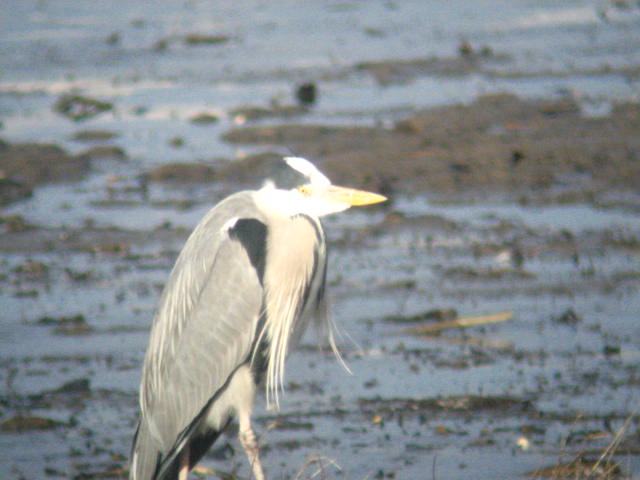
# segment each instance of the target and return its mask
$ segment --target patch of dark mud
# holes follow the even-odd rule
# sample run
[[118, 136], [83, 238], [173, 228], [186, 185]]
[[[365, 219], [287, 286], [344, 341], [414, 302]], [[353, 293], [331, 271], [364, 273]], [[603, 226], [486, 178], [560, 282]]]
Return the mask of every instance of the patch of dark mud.
[[[229, 143], [286, 147], [314, 160], [336, 182], [376, 190], [383, 188], [417, 192], [428, 191], [452, 195], [472, 189], [481, 192], [500, 190], [508, 192], [515, 191], [534, 197], [549, 197], [569, 187], [576, 187], [575, 201], [581, 198], [587, 201], [610, 188], [635, 190], [640, 186], [640, 140], [636, 133], [640, 128], [640, 105], [632, 103], [616, 105], [608, 117], [586, 118], [565, 101], [521, 100], [511, 95], [503, 94], [482, 97], [470, 105], [447, 106], [425, 110], [397, 123], [393, 128], [375, 127], [345, 127], [291, 124], [234, 128], [222, 136]], [[576, 178], [590, 179], [585, 185], [572, 185]]]
[[22, 216], [18, 215], [12, 215], [0, 217], [0, 228], [2, 233], [12, 233], [23, 232], [35, 228], [34, 225], [28, 223]]
[[64, 384], [53, 392], [56, 393], [60, 393], [64, 394], [71, 393], [86, 393], [90, 392], [90, 380], [86, 378], [81, 378], [79, 379], [72, 380]]
[[556, 465], [539, 469], [525, 474], [528, 477], [558, 480], [567, 479], [582, 479], [614, 480], [621, 478], [629, 478], [623, 472], [618, 462], [608, 458], [597, 457], [589, 458], [583, 455], [580, 455], [568, 462], [561, 462]]
[[117, 133], [111, 131], [105, 130], [80, 130], [73, 135], [70, 139], [80, 142], [85, 142], [89, 143], [98, 142], [103, 142], [111, 140], [117, 137]]
[[74, 316], [54, 318], [52, 317], [43, 317], [37, 320], [35, 324], [46, 326], [54, 326], [53, 333], [59, 335], [67, 335], [71, 336], [76, 335], [84, 335], [92, 332], [93, 329], [82, 313]]
[[25, 184], [10, 178], [0, 178], [0, 205], [6, 205], [25, 199], [29, 198], [33, 195], [33, 191], [31, 187]]
[[147, 175], [144, 174], [133, 177], [113, 176], [109, 177], [105, 187], [108, 197], [107, 199], [95, 200], [90, 203], [106, 207], [117, 205], [134, 205], [149, 201], [148, 195], [149, 191], [149, 180]]
[[87, 159], [92, 162], [100, 160], [114, 160], [121, 161], [126, 160], [127, 156], [125, 151], [121, 147], [114, 145], [96, 145], [83, 152], [80, 156], [85, 159]]
[[194, 33], [178, 36], [171, 36], [158, 39], [151, 47], [152, 51], [159, 53], [167, 51], [171, 46], [178, 42], [188, 47], [215, 47], [227, 44], [235, 40], [236, 38], [232, 36], [221, 34]]
[[387, 59], [355, 63], [351, 68], [356, 71], [364, 72], [371, 75], [379, 85], [384, 86], [408, 84], [421, 77], [440, 77], [453, 78], [472, 75], [481, 75], [489, 79], [560, 78], [571, 76], [588, 76], [599, 77], [607, 75], [618, 75], [633, 79], [639, 76], [639, 68], [634, 65], [622, 65], [618, 66], [610, 65], [580, 67], [573, 65], [567, 68], [529, 68], [521, 69], [514, 65], [513, 59], [509, 54], [497, 53], [488, 45], [474, 45], [464, 39], [458, 46], [457, 56], [435, 56], [406, 59]]
[[395, 210], [388, 212], [380, 223], [367, 229], [367, 234], [375, 235], [380, 234], [387, 234], [396, 231], [418, 231], [434, 233], [439, 232], [452, 233], [461, 231], [462, 227], [452, 220], [436, 214], [412, 215], [407, 215], [402, 212]]
[[171, 244], [186, 239], [188, 233], [185, 229], [161, 227], [151, 231], [137, 231], [114, 228], [97, 228], [89, 226], [84, 228], [75, 229], [59, 228], [46, 228], [31, 226], [27, 229], [6, 232], [0, 236], [0, 251], [7, 253], [14, 252], [82, 252], [96, 254], [121, 255], [129, 255], [133, 245], [143, 245], [149, 242], [150, 238], [161, 243]]
[[268, 444], [261, 448], [261, 452], [267, 453], [271, 451], [282, 452], [298, 450], [302, 448], [309, 449], [319, 449], [328, 443], [327, 440], [315, 437], [304, 440], [293, 439], [278, 441], [272, 444]]
[[113, 479], [124, 479], [128, 478], [128, 470], [122, 466], [124, 458], [120, 455], [111, 455], [122, 461], [121, 463], [105, 462], [97, 468], [95, 463], [80, 464], [76, 465], [77, 468], [82, 470], [82, 472], [77, 474], [72, 477], [72, 480]]
[[169, 140], [168, 144], [172, 147], [177, 149], [180, 148], [184, 147], [185, 143], [185, 141], [183, 137], [177, 136]]
[[27, 193], [29, 186], [38, 185], [51, 182], [63, 182], [79, 180], [88, 173], [90, 166], [90, 158], [80, 155], [72, 155], [57, 145], [40, 143], [24, 143], [10, 144], [0, 139], [0, 168], [1, 176], [11, 181], [2, 190], [8, 193], [2, 195], [3, 204], [25, 197], [23, 196], [12, 196], [10, 192], [20, 186]]
[[35, 416], [29, 416], [15, 415], [9, 418], [8, 418], [0, 423], [0, 432], [13, 433], [18, 433], [37, 430], [49, 430], [61, 425], [63, 424], [50, 418]]
[[[0, 401], [4, 406], [21, 411], [33, 411], [38, 410], [56, 412], [62, 409], [76, 410], [84, 408], [87, 403], [103, 401], [118, 403], [129, 403], [135, 405], [137, 397], [136, 393], [125, 393], [119, 390], [92, 388], [90, 378], [82, 377], [72, 379], [65, 382], [57, 388], [44, 390], [37, 393], [22, 395], [14, 393], [6, 393], [0, 396]], [[80, 366], [97, 363], [106, 364], [108, 368], [120, 369], [121, 365], [111, 357], [98, 357], [43, 357], [38, 360], [47, 364], [67, 366], [71, 365]]]
[[53, 107], [54, 111], [62, 115], [75, 121], [82, 121], [96, 116], [102, 113], [113, 109], [113, 103], [77, 94], [65, 94], [56, 101]]
[[483, 72], [487, 77], [492, 78], [510, 79], [541, 78], [547, 79], [552, 78], [565, 78], [571, 76], [592, 76], [596, 78], [602, 76], [619, 75], [627, 78], [632, 81], [640, 76], [640, 68], [635, 65], [623, 65], [615, 66], [606, 64], [606, 65], [591, 67], [583, 67], [573, 66], [568, 70], [554, 68], [530, 69], [487, 69]]
[[220, 45], [225, 44], [233, 40], [233, 37], [226, 35], [221, 35], [223, 34], [216, 35], [197, 33], [191, 33], [184, 36], [183, 39], [184, 43], [189, 46], [214, 45]]
[[459, 55], [455, 57], [433, 57], [402, 60], [388, 60], [368, 62], [362, 62], [355, 65], [356, 70], [367, 72], [373, 76], [378, 84], [385, 86], [395, 84], [405, 84], [421, 76], [444, 76], [451, 77], [464, 76], [474, 73], [488, 73], [488, 68], [511, 61], [509, 56], [502, 54], [495, 54], [490, 47], [484, 46], [476, 50], [469, 42], [462, 42], [459, 47]]
[[278, 430], [285, 431], [312, 431], [314, 428], [314, 424], [310, 422], [299, 422], [283, 418], [281, 419], [277, 419], [272, 422], [271, 428]]
[[516, 280], [529, 280], [537, 278], [535, 274], [525, 270], [507, 267], [497, 268], [490, 268], [482, 269], [478, 268], [462, 267], [458, 266], [444, 269], [441, 273], [443, 278], [451, 280], [464, 281], [494, 281], [503, 280], [507, 281]]
[[636, 253], [640, 252], [640, 237], [631, 232], [618, 231], [607, 229], [602, 232], [602, 242], [605, 247], [610, 248], [618, 249], [632, 253]]
[[316, 103], [319, 95], [318, 88], [317, 84], [313, 82], [306, 82], [296, 86], [295, 91], [295, 97], [299, 104], [307, 107]]
[[246, 121], [254, 121], [269, 118], [279, 117], [284, 118], [292, 117], [302, 115], [308, 112], [308, 108], [302, 105], [286, 105], [274, 104], [269, 107], [253, 106], [246, 106], [233, 109], [229, 112], [237, 123], [242, 123]]
[[533, 413], [534, 411], [531, 400], [504, 396], [489, 397], [489, 396], [466, 395], [441, 398], [415, 399], [392, 398], [388, 399], [378, 397], [358, 399], [358, 405], [363, 412], [382, 414], [383, 413], [413, 413], [446, 411], [453, 412], [500, 412], [505, 414], [518, 412], [523, 413]]
[[32, 282], [49, 280], [50, 266], [43, 262], [31, 260], [26, 261], [26, 262], [14, 267], [12, 271], [19, 280], [30, 281]]
[[33, 188], [44, 184], [55, 183], [74, 182], [82, 179], [90, 172], [93, 162], [104, 160], [110, 160], [123, 161], [127, 159], [126, 152], [120, 147], [113, 145], [96, 145], [77, 155], [72, 155], [58, 145], [53, 144], [33, 142], [10, 144], [0, 139], [0, 205], [5, 205], [29, 198], [32, 194]]
[[201, 163], [189, 162], [191, 163], [172, 163], [159, 166], [144, 174], [143, 176], [146, 181], [172, 183], [209, 183], [217, 179], [216, 171], [213, 166]]
[[404, 324], [419, 323], [430, 321], [443, 321], [452, 320], [458, 317], [458, 313], [456, 309], [452, 308], [447, 308], [445, 309], [433, 309], [414, 315], [390, 315], [383, 318], [384, 322]]
[[191, 117], [190, 122], [197, 125], [209, 125], [217, 123], [219, 120], [219, 116], [206, 112], [202, 112]]
[[566, 325], [575, 326], [583, 321], [583, 318], [579, 315], [571, 308], [565, 311], [561, 314], [552, 318], [553, 322]]
[[316, 102], [318, 97], [318, 88], [316, 84], [312, 82], [308, 82], [297, 85], [294, 89], [293, 96], [294, 104], [290, 101], [282, 102], [280, 98], [272, 98], [268, 106], [258, 105], [245, 105], [231, 109], [228, 113], [233, 120], [238, 125], [242, 125], [248, 122], [253, 122], [266, 119], [280, 118], [285, 119], [300, 116], [309, 113], [312, 107]]

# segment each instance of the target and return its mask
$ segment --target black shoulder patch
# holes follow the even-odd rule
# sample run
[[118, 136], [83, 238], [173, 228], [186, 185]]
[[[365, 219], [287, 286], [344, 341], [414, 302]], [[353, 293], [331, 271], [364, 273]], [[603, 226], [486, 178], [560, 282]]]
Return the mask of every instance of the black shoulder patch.
[[251, 262], [257, 273], [260, 282], [262, 285], [265, 271], [266, 252], [267, 228], [265, 224], [257, 219], [249, 218], [239, 219], [233, 227], [229, 231], [230, 238], [238, 240], [244, 247]]

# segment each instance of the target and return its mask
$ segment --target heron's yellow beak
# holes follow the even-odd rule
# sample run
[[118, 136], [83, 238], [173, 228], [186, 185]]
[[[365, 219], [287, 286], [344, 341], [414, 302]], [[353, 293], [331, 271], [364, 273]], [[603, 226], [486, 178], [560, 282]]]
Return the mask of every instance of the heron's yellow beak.
[[352, 206], [363, 206], [383, 202], [387, 200], [386, 196], [366, 191], [330, 185], [325, 193], [326, 197], [332, 201], [343, 203], [347, 203]]

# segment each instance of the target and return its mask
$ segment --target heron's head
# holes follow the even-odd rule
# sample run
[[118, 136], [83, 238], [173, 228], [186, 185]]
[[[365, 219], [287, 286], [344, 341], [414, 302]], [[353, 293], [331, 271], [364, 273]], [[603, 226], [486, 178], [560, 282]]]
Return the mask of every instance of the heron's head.
[[267, 181], [261, 192], [262, 198], [273, 207], [288, 215], [303, 213], [319, 217], [329, 214], [343, 211], [353, 206], [362, 206], [386, 201], [386, 197], [378, 194], [361, 190], [333, 185], [330, 180], [309, 161], [300, 157], [285, 157], [284, 160], [286, 168], [279, 172], [276, 179]]

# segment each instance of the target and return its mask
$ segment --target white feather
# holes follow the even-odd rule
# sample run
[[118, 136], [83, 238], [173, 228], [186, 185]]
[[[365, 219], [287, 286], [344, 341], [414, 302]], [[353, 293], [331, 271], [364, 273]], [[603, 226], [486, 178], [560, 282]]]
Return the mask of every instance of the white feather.
[[309, 161], [307, 159], [300, 157], [285, 157], [284, 160], [289, 166], [309, 178], [312, 185], [320, 187], [324, 186], [325, 187], [331, 185], [330, 180]]

